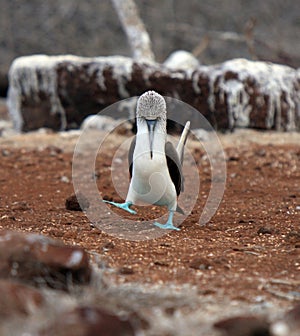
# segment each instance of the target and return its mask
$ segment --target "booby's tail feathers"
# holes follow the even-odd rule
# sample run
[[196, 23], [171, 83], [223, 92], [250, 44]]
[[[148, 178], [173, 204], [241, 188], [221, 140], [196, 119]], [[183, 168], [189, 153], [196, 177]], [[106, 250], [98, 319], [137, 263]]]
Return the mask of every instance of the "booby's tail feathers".
[[185, 213], [183, 209], [178, 205], [177, 204], [176, 212], [181, 213], [179, 214], [185, 215]]
[[182, 165], [184, 153], [184, 147], [188, 136], [190, 125], [190, 121], [187, 121], [185, 125], [184, 129], [182, 133], [176, 149], [181, 163]]

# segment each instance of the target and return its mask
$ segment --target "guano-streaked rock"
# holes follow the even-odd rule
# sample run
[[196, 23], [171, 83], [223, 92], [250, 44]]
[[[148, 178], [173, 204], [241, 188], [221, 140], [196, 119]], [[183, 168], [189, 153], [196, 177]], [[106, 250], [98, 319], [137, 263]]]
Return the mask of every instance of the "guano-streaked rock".
[[36, 234], [29, 234], [18, 232], [4, 230], [0, 232], [0, 278], [17, 280], [39, 286], [48, 286], [57, 289], [68, 290], [69, 285], [84, 284], [90, 283], [91, 271], [88, 255], [82, 248], [74, 246], [68, 246], [58, 241]]
[[[12, 63], [9, 74], [9, 86], [8, 101], [9, 111], [17, 131], [27, 131], [43, 127], [59, 130], [79, 127], [86, 116], [97, 113], [109, 105], [126, 98], [140, 95], [149, 89], [153, 89], [163, 95], [179, 99], [197, 109], [216, 129], [233, 129], [237, 127], [245, 127], [292, 131], [300, 129], [300, 72], [287, 66], [243, 59], [234, 59], [221, 64], [210, 66], [199, 65], [195, 70], [171, 69], [161, 64], [137, 62], [130, 58], [118, 56], [90, 58], [77, 57], [71, 55], [57, 56], [36, 55], [18, 58]], [[196, 129], [200, 127], [196, 121], [192, 123]], [[120, 112], [119, 118], [128, 118]]]

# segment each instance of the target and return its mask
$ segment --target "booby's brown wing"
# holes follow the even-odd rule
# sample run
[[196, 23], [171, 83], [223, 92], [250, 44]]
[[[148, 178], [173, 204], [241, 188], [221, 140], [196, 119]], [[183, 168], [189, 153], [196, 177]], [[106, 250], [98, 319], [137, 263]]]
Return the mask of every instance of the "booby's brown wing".
[[165, 151], [168, 169], [171, 178], [176, 190], [177, 196], [179, 196], [180, 192], [184, 190], [182, 167], [176, 150], [171, 142], [166, 142], [165, 147]]
[[128, 156], [128, 162], [129, 168], [130, 178], [132, 178], [133, 164], [133, 155], [136, 143], [136, 136], [135, 136], [132, 141], [129, 149]]

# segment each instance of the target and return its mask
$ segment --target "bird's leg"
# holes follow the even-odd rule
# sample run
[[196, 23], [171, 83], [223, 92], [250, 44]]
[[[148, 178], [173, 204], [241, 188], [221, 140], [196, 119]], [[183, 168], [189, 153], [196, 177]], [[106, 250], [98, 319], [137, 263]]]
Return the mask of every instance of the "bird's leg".
[[180, 231], [180, 229], [174, 226], [173, 223], [173, 219], [174, 211], [172, 210], [170, 210], [167, 222], [165, 224], [161, 224], [157, 222], [154, 223], [154, 225], [162, 229], [167, 229]]
[[132, 214], [136, 214], [137, 212], [131, 209], [130, 208], [130, 207], [133, 203], [129, 201], [122, 203], [118, 203], [105, 200], [103, 200], [103, 202], [113, 205], [128, 212]]

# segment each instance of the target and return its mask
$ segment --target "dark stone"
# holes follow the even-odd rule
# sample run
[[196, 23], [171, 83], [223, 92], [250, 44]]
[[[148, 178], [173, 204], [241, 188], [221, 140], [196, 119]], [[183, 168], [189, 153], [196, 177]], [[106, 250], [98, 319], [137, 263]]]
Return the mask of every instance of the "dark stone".
[[158, 266], [167, 267], [169, 266], [169, 262], [165, 260], [158, 260], [154, 261], [154, 264]]
[[257, 232], [259, 234], [264, 234], [262, 235], [269, 234], [273, 234], [274, 230], [272, 228], [266, 227], [260, 227]]
[[77, 194], [79, 195], [72, 195], [66, 199], [65, 204], [66, 209], [68, 210], [75, 211], [83, 211], [89, 208], [90, 205], [89, 202], [86, 197], [81, 194]]
[[122, 275], [130, 275], [134, 274], [134, 270], [130, 267], [126, 266], [124, 266], [120, 268], [119, 269], [118, 273]]
[[26, 202], [24, 201], [20, 201], [22, 202], [14, 202], [11, 206], [11, 210], [18, 211], [25, 211], [30, 210], [30, 208]]
[[215, 328], [222, 330], [225, 336], [271, 336], [271, 333], [269, 329], [269, 323], [261, 318], [249, 316], [238, 316], [240, 317], [235, 317], [222, 320], [214, 324]]
[[293, 230], [289, 232], [286, 236], [286, 240], [292, 243], [299, 243], [300, 241], [300, 230]]
[[197, 257], [191, 261], [189, 266], [194, 269], [201, 270], [207, 270], [211, 268], [212, 266], [210, 262], [206, 259], [201, 257]]
[[105, 244], [104, 244], [102, 249], [105, 251], [107, 251], [113, 249], [115, 246], [114, 242], [110, 241], [108, 242]]
[[[231, 130], [237, 127], [249, 127], [262, 129], [289, 130], [300, 129], [300, 119], [297, 105], [300, 87], [298, 71], [288, 67], [283, 67], [278, 70], [279, 65], [261, 62], [257, 64], [246, 60], [232, 60], [222, 64], [209, 66], [199, 66], [192, 72], [181, 70], [171, 70], [159, 64], [143, 63], [127, 58], [104, 57], [100, 59], [76, 58], [68, 56], [57, 58], [44, 56], [45, 68], [35, 66], [35, 62], [41, 65], [41, 60], [31, 58], [16, 59], [10, 68], [10, 86], [8, 99], [16, 109], [9, 111], [17, 129], [25, 131], [33, 130], [42, 127], [47, 127], [56, 130], [77, 128], [88, 115], [95, 114], [112, 104], [126, 98], [140, 95], [146, 91], [152, 89], [163, 95], [176, 98], [190, 105], [200, 112], [216, 129], [227, 129]], [[193, 115], [191, 122], [194, 128], [204, 127], [201, 119]], [[38, 86], [36, 82], [27, 81], [31, 78], [39, 77], [40, 82], [47, 83], [51, 86], [43, 85]], [[275, 87], [272, 91], [264, 83], [264, 78], [274, 82]], [[270, 107], [274, 107], [277, 103], [277, 97], [280, 97], [280, 107], [270, 113]], [[113, 118], [129, 117], [122, 112], [117, 111]], [[232, 84], [239, 90], [237, 95], [232, 89]], [[27, 75], [30, 71], [35, 72], [34, 76]], [[49, 82], [49, 78], [55, 79], [55, 83]], [[178, 115], [184, 119], [182, 112]], [[280, 79], [276, 78], [279, 73]], [[248, 96], [245, 101], [244, 95]], [[244, 104], [243, 108], [238, 107]], [[20, 104], [16, 104], [17, 99]]]

